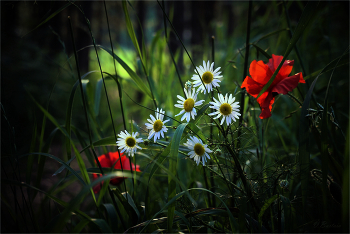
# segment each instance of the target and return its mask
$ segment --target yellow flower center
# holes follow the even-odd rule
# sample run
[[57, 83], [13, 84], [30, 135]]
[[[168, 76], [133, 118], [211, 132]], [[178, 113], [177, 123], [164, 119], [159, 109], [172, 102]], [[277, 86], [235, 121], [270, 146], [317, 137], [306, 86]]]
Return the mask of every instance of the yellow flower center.
[[195, 143], [194, 150], [194, 151], [197, 155], [202, 156], [205, 152], [204, 146], [202, 144], [198, 143], [196, 145]]
[[194, 101], [192, 98], [189, 98], [185, 100], [184, 104], [184, 108], [186, 112], [191, 112], [194, 107], [195, 102]]
[[206, 72], [202, 75], [202, 79], [205, 84], [209, 84], [213, 81], [213, 77], [214, 78], [212, 73], [208, 71]]
[[230, 113], [231, 115], [232, 109], [231, 105], [227, 104], [229, 103], [223, 103], [222, 105], [221, 103], [220, 109], [220, 113], [225, 116], [229, 115]]
[[162, 121], [158, 119], [158, 120], [155, 121], [153, 125], [153, 128], [155, 132], [158, 132], [162, 129], [163, 123]]
[[126, 145], [129, 147], [134, 147], [136, 145], [136, 141], [135, 138], [131, 137], [127, 137], [125, 141]]

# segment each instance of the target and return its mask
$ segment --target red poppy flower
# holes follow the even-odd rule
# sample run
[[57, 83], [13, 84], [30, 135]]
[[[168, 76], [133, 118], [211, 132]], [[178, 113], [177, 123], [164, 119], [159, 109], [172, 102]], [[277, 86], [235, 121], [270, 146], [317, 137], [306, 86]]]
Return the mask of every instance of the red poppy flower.
[[[274, 103], [275, 97], [278, 94], [286, 94], [292, 90], [297, 87], [298, 83], [306, 83], [301, 72], [296, 74], [292, 76], [288, 76], [292, 70], [294, 62], [294, 60], [286, 60], [279, 71], [273, 82], [270, 86], [257, 100], [260, 106], [262, 111], [259, 117], [262, 119], [270, 117], [271, 115], [272, 104]], [[250, 65], [249, 72], [251, 77], [247, 76], [243, 82], [241, 88], [246, 88], [247, 92], [251, 95], [256, 98], [265, 85], [266, 85], [279, 65], [283, 58], [283, 56], [272, 55], [272, 57], [266, 65], [263, 61], [258, 61], [254, 60]]]
[[[114, 170], [115, 169], [121, 169], [123, 165], [123, 170], [130, 170], [130, 161], [128, 157], [123, 155], [123, 153], [120, 154], [120, 157], [118, 152], [109, 152], [109, 153], [99, 156], [98, 159], [101, 165], [101, 167], [107, 168], [111, 168], [115, 162]], [[118, 185], [123, 182], [124, 178], [122, 177], [115, 177], [110, 180], [110, 184], [114, 185]], [[94, 192], [94, 193], [98, 193], [102, 187], [103, 182], [93, 188]], [[135, 166], [133, 163], [131, 163], [133, 170], [140, 172], [139, 168], [139, 164]], [[100, 174], [93, 174], [93, 178], [96, 179], [100, 176], [103, 176]]]

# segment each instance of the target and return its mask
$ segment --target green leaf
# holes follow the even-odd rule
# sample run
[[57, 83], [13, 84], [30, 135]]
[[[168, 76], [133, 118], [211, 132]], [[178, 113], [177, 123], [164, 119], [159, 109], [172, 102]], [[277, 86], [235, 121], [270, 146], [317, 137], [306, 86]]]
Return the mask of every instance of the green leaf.
[[258, 216], [260, 226], [261, 224], [262, 226], [262, 217], [267, 208], [280, 196], [277, 194], [275, 194], [275, 195], [269, 198], [262, 207]]
[[66, 125], [65, 127], [69, 137], [66, 138], [66, 148], [68, 159], [72, 158], [71, 157], [71, 146], [70, 142], [71, 134], [71, 127], [72, 109], [76, 89], [79, 83], [79, 80], [77, 80], [72, 89], [70, 95], [67, 107], [66, 114]]
[[114, 233], [117, 233], [118, 231], [118, 226], [117, 219], [118, 221], [118, 216], [114, 207], [113, 204], [109, 203], [105, 204], [103, 204], [104, 209], [105, 207], [106, 212], [108, 215], [109, 222], [110, 226]]
[[86, 184], [82, 178], [78, 175], [78, 173], [63, 161], [59, 158], [58, 158], [53, 155], [46, 153], [37, 152], [33, 152], [33, 153], [24, 154], [18, 157], [20, 158], [31, 155], [40, 155], [45, 156], [51, 158], [60, 163], [67, 169], [75, 176], [76, 176], [79, 181], [84, 185], [86, 185]]
[[[209, 190], [202, 188], [193, 188], [191, 189], [187, 189], [177, 194], [161, 208], [162, 209], [155, 214], [154, 214], [152, 218], [149, 220], [134, 227], [131, 227], [133, 228], [141, 226], [144, 226], [140, 232], [141, 234], [149, 224], [152, 223], [159, 214], [163, 213], [164, 210], [168, 208], [168, 212], [169, 212], [169, 208], [168, 207], [172, 205], [176, 200], [186, 193], [187, 193], [190, 191], [195, 190], [204, 191], [212, 194], [218, 198], [227, 211], [229, 218], [232, 231], [233, 232], [236, 230], [238, 230], [238, 225], [231, 211], [226, 204], [218, 194], [216, 194]], [[167, 221], [169, 224], [169, 215]], [[131, 229], [130, 227], [126, 232], [130, 229]]]
[[[121, 172], [117, 171], [119, 172], [115, 172], [107, 174], [95, 180], [91, 183], [84, 186], [82, 190], [71, 200], [61, 214], [60, 217], [53, 227], [54, 228], [50, 231], [53, 232], [62, 232], [63, 229], [66, 223], [70, 218], [71, 214], [72, 216], [72, 211], [73, 211], [78, 208], [86, 195], [91, 191], [93, 187], [106, 180], [115, 177], [132, 176], [130, 172]], [[108, 231], [104, 225], [101, 221], [91, 220], [100, 226], [101, 230], [105, 230]], [[142, 182], [144, 183], [144, 182], [141, 178], [137, 177], [135, 178], [138, 179]]]
[[138, 218], [140, 218], [140, 214], [139, 211], [136, 206], [132, 198], [129, 194], [130, 193], [125, 192], [121, 194], [126, 198], [126, 199], [131, 207], [132, 207], [136, 214], [137, 214]]
[[139, 46], [135, 32], [131, 21], [129, 15], [126, 3], [126, 1], [124, 0], [122, 2], [124, 14], [125, 14], [125, 18], [127, 30], [130, 37], [138, 53], [142, 63], [144, 64], [143, 59], [143, 57]]
[[78, 223], [79, 224], [75, 226], [73, 230], [71, 230], [71, 233], [80, 233], [84, 227], [88, 225], [91, 221], [92, 220], [88, 220], [84, 219], [86, 220], [82, 220]]
[[102, 233], [113, 233], [113, 232], [110, 228], [107, 223], [104, 219], [91, 219], [92, 222], [98, 226]]
[[[334, 60], [325, 67], [321, 71], [312, 83], [307, 93], [303, 103], [300, 117], [299, 130], [299, 160], [301, 180], [302, 199], [303, 205], [303, 213], [305, 213], [307, 208], [307, 202], [308, 186], [308, 182], [310, 174], [310, 160], [309, 137], [309, 121], [307, 117], [311, 99], [314, 88], [318, 79], [322, 73], [334, 65]], [[340, 61], [341, 57], [336, 58]]]
[[115, 195], [123, 206], [126, 212], [129, 217], [129, 220], [133, 223], [137, 223], [137, 222], [139, 218], [139, 214], [136, 213], [136, 211], [137, 209], [137, 213], [138, 212], [137, 208], [136, 210], [134, 209], [122, 193], [118, 188], [113, 188], [112, 190]]
[[60, 8], [53, 13], [49, 16], [43, 21], [33, 29], [27, 33], [23, 36], [22, 37], [22, 38], [38, 28], [42, 25], [49, 21], [51, 19], [59, 13], [69, 6], [74, 2], [76, 1], [74, 0], [71, 1]]
[[348, 52], [344, 55], [342, 55], [333, 60], [325, 67], [324, 68], [314, 72], [309, 75], [305, 77], [304, 76], [304, 80], [311, 79], [315, 77], [319, 76], [334, 69], [335, 68], [346, 65], [350, 64], [349, 63], [349, 52]]
[[[22, 186], [32, 189], [44, 194], [58, 204], [64, 207], [68, 207], [68, 203], [65, 202], [55, 197], [48, 193], [30, 185], [26, 183], [17, 181], [16, 180], [4, 179], [4, 177], [1, 181], [4, 183], [11, 185]], [[83, 212], [78, 209], [72, 209], [75, 213], [79, 215], [83, 218], [88, 220], [92, 220], [91, 219], [87, 214]]]
[[[169, 170], [172, 174], [176, 176], [177, 168], [176, 170], [177, 166], [178, 152], [180, 143], [183, 132], [187, 125], [187, 123], [181, 123], [177, 128], [172, 139], [171, 143], [169, 161]], [[168, 181], [168, 201], [169, 201], [175, 196], [176, 192], [176, 183], [174, 179], [169, 174]], [[168, 233], [172, 233], [172, 227], [174, 215], [175, 208], [175, 204], [171, 204], [168, 209]]]
[[112, 53], [112, 51], [100, 45], [97, 45], [97, 47], [104, 50], [112, 56], [125, 70], [140, 89], [140, 90], [146, 94], [153, 100], [152, 95], [149, 89], [143, 82], [139, 76], [121, 59], [114, 53]]
[[[112, 137], [107, 137], [94, 142], [93, 141], [93, 145], [94, 147], [101, 146], [114, 146], [116, 145], [115, 136], [110, 136]], [[83, 152], [87, 149], [91, 147], [92, 146], [88, 145], [87, 146], [83, 148], [80, 152], [82, 153]]]
[[268, 82], [263, 88], [260, 92], [256, 99], [258, 99], [270, 86], [274, 80], [283, 64], [289, 54], [292, 50], [304, 31], [307, 25], [315, 14], [319, 2], [313, 1], [309, 1], [303, 11], [302, 15], [296, 28], [294, 34], [289, 43], [285, 53], [284, 52], [283, 58], [279, 65]]
[[273, 57], [260, 47], [253, 43], [250, 45], [252, 45], [262, 54], [268, 59], [272, 58]]
[[[82, 172], [83, 177], [86, 183], [90, 184], [90, 180], [86, 170], [85, 164], [79, 152], [76, 148], [69, 135], [65, 129], [61, 127], [53, 116], [49, 113], [38, 103], [36, 101], [29, 93], [30, 98], [31, 97], [34, 102], [49, 120], [61, 131], [64, 135], [70, 139], [72, 144], [73, 150], [74, 151], [77, 158], [78, 163], [79, 167]], [[94, 200], [95, 200], [95, 195], [92, 189], [91, 188], [91, 193]], [[64, 163], [62, 160], [62, 164]]]
[[292, 222], [293, 224], [292, 217], [292, 206], [290, 200], [288, 198], [281, 195], [280, 196], [283, 205], [284, 217], [285, 232], [288, 233], [292, 232], [291, 227]]
[[94, 106], [94, 111], [95, 117], [99, 115], [100, 102], [101, 98], [101, 93], [103, 81], [101, 78], [100, 81], [99, 79], [96, 85], [95, 95]]

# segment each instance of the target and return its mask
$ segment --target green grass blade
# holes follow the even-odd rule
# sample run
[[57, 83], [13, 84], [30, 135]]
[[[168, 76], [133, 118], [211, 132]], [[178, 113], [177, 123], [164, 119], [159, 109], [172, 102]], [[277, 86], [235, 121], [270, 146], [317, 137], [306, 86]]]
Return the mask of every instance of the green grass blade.
[[262, 54], [268, 59], [272, 58], [273, 57], [269, 54], [267, 52], [257, 45], [253, 43], [254, 44], [250, 44], [253, 46]]
[[255, 44], [262, 40], [267, 38], [276, 34], [280, 34], [279, 33], [284, 31], [288, 31], [291, 29], [287, 28], [283, 28], [285, 29], [281, 29], [274, 31], [262, 36], [256, 41], [253, 43]]
[[92, 221], [88, 220], [84, 219], [86, 220], [81, 220], [71, 231], [71, 233], [80, 233], [83, 229], [85, 227]]
[[282, 60], [270, 79], [266, 85], [262, 89], [257, 97], [257, 99], [268, 89], [274, 80], [279, 71], [283, 64], [286, 59], [305, 30], [306, 27], [315, 14], [319, 2], [317, 1], [309, 1], [303, 11], [302, 15], [296, 28], [293, 36], [291, 39], [285, 52]]
[[142, 63], [145, 66], [143, 59], [144, 61], [144, 59], [139, 46], [135, 32], [128, 12], [127, 5], [125, 0], [123, 0], [122, 3], [123, 9], [125, 16], [126, 25], [128, 33], [136, 49]]
[[121, 59], [109, 49], [100, 45], [97, 45], [97, 47], [104, 50], [112, 56], [125, 70], [140, 89], [143, 92], [147, 95], [153, 100], [152, 95], [149, 89], [143, 82], [139, 76]]
[[292, 232], [291, 228], [291, 224], [293, 223], [291, 215], [291, 203], [289, 199], [287, 197], [280, 195], [281, 200], [282, 202], [284, 214], [284, 231], [285, 233], [289, 233]]
[[[302, 198], [303, 206], [303, 214], [305, 214], [307, 205], [308, 183], [310, 171], [310, 166], [309, 131], [309, 125], [307, 117], [309, 107], [313, 91], [317, 81], [321, 74], [334, 64], [334, 60], [325, 67], [322, 70], [312, 83], [307, 93], [303, 103], [301, 112], [299, 128], [299, 160], [301, 179]], [[338, 57], [339, 62], [342, 57]]]
[[333, 60], [325, 67], [324, 68], [314, 72], [309, 75], [305, 77], [304, 76], [304, 80], [311, 79], [321, 75], [329, 71], [333, 70], [333, 69], [341, 66], [348, 65], [349, 63], [349, 52], [348, 52], [345, 54], [340, 56]]
[[[64, 166], [66, 165], [62, 165], [52, 176], [55, 176], [62, 172], [66, 167]], [[65, 163], [68, 165], [70, 165], [70, 163], [77, 157], [73, 156], [73, 157]]]
[[130, 219], [132, 223], [136, 223], [139, 218], [139, 216], [136, 212], [137, 209], [135, 210], [128, 201], [122, 193], [118, 188], [117, 188], [112, 189], [112, 190], [114, 194], [118, 199], [123, 206], [126, 212], [129, 217], [129, 221]]
[[[78, 130], [72, 125], [71, 127], [74, 133], [78, 139], [81, 146], [82, 147], [84, 148], [87, 144], [82, 136]], [[87, 150], [86, 152], [85, 150], [85, 155], [86, 155], [89, 161], [90, 165], [90, 166], [94, 166], [95, 165], [94, 158], [91, 152], [92, 151]], [[81, 153], [83, 152], [82, 150]]]
[[[140, 213], [136, 206], [134, 201], [131, 196], [130, 196], [128, 192], [125, 192], [121, 194], [125, 197], [129, 204], [135, 212], [137, 215], [138, 219], [140, 219]], [[135, 171], [133, 171], [133, 174], [136, 175]]]
[[[54, 201], [58, 204], [64, 207], [68, 207], [68, 203], [65, 202], [57, 198], [46, 192], [28, 184], [19, 181], [6, 179], [2, 179], [2, 182], [7, 184], [19, 186], [26, 187], [37, 191], [44, 194]], [[86, 214], [78, 209], [73, 209], [74, 212], [79, 215], [83, 218], [90, 220], [92, 219]]]
[[102, 233], [113, 233], [113, 231], [112, 231], [107, 223], [104, 219], [91, 219], [92, 222], [98, 226]]
[[[26, 183], [28, 183], [29, 185], [30, 181], [32, 172], [33, 160], [33, 155], [29, 155], [31, 156], [28, 156], [27, 166], [26, 175]], [[35, 150], [36, 141], [37, 135], [37, 125], [35, 120], [33, 128], [32, 139], [30, 147], [30, 151], [28, 152], [34, 152]]]
[[71, 146], [70, 142], [71, 134], [71, 127], [72, 109], [73, 103], [76, 89], [79, 83], [79, 81], [76, 81], [71, 91], [70, 96], [68, 102], [66, 113], [66, 130], [69, 136], [69, 137], [66, 138], [66, 148], [68, 159], [72, 158], [71, 157]]
[[105, 204], [103, 204], [104, 209], [105, 209], [108, 216], [109, 221], [109, 225], [115, 234], [116, 233], [118, 232], [118, 223], [117, 225], [118, 216], [113, 204], [109, 203]]
[[[186, 190], [179, 193], [175, 196], [162, 207], [160, 211], [159, 210], [156, 214], [155, 213], [151, 219], [143, 223], [138, 225], [139, 226], [144, 226], [140, 232], [141, 234], [149, 224], [160, 214], [166, 209], [168, 208], [168, 212], [169, 212], [169, 208], [168, 207], [170, 206], [179, 198], [190, 191], [195, 190], [204, 191], [212, 194], [218, 198], [227, 211], [228, 215], [229, 215], [232, 232], [238, 231], [238, 225], [230, 209], [229, 208], [219, 195], [212, 192], [212, 191], [202, 188], [194, 188], [190, 189], [186, 189]], [[168, 217], [167, 222], [169, 222], [169, 218]], [[129, 230], [128, 228], [127, 232]]]
[[[30, 94], [29, 95], [32, 99], [34, 102], [44, 114], [57, 128], [61, 130], [61, 131], [66, 137], [70, 138], [70, 137], [66, 130], [59, 125], [55, 118], [49, 113], [38, 103], [36, 101]], [[73, 149], [77, 158], [78, 164], [82, 173], [84, 179], [86, 183], [90, 184], [90, 180], [88, 174], [86, 170], [85, 164], [79, 152], [76, 148], [74, 144], [72, 144]], [[92, 196], [94, 199], [95, 201], [95, 196], [93, 191], [91, 188], [91, 192]], [[63, 163], [61, 164], [65, 163], [61, 160]]]
[[[169, 161], [169, 171], [174, 175], [176, 175], [177, 170], [177, 166], [178, 152], [182, 134], [187, 125], [187, 123], [182, 123], [182, 124], [178, 126], [175, 132], [171, 142]], [[168, 180], [168, 201], [169, 201], [175, 196], [176, 192], [176, 183], [174, 179], [169, 175]], [[174, 203], [169, 206], [168, 211], [168, 219], [167, 226], [168, 234], [172, 232], [173, 219], [174, 217], [175, 205]]]
[[70, 6], [74, 1], [75, 3], [75, 0], [73, 0], [71, 1], [60, 8], [53, 13], [49, 16], [33, 29], [27, 33], [23, 36], [22, 37], [22, 38], [35, 30], [47, 22], [62, 11], [66, 8]]
[[[93, 187], [106, 180], [115, 177], [132, 177], [132, 174], [129, 172], [123, 171], [125, 172], [115, 172], [107, 174], [104, 175], [104, 176], [97, 179], [91, 183], [84, 186], [80, 193], [71, 200], [68, 205], [62, 212], [59, 219], [57, 221], [53, 227], [52, 232], [62, 232], [63, 229], [66, 223], [69, 219], [73, 211], [78, 208], [86, 195], [91, 191]], [[135, 178], [138, 179], [142, 182], [145, 183], [145, 181], [138, 177]]]
[[277, 199], [278, 199], [279, 195], [277, 194], [275, 194], [275, 195], [271, 197], [265, 202], [260, 211], [258, 217], [260, 226], [262, 226], [262, 217], [267, 208]]
[[51, 158], [58, 162], [67, 169], [75, 176], [76, 176], [79, 181], [84, 185], [86, 185], [85, 181], [78, 175], [78, 173], [67, 164], [59, 158], [53, 155], [46, 153], [37, 152], [33, 152], [33, 153], [24, 154], [18, 157], [20, 158], [31, 155], [40, 155]]
[[94, 112], [96, 118], [99, 114], [100, 104], [101, 97], [101, 93], [103, 82], [103, 80], [102, 79], [98, 80], [98, 81], [96, 85], [95, 95], [94, 106]]

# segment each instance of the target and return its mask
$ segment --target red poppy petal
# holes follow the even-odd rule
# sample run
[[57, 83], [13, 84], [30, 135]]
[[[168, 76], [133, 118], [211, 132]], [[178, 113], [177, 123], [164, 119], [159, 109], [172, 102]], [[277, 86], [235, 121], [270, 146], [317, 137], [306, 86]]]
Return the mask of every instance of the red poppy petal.
[[[303, 80], [303, 76], [302, 73], [298, 73], [294, 75], [298, 75], [300, 76], [299, 83], [306, 83], [304, 79]], [[299, 75], [299, 74], [300, 74], [301, 75]]]
[[267, 64], [271, 71], [273, 72], [275, 71], [282, 60], [283, 58], [283, 56], [276, 55], [272, 54], [272, 58], [270, 58], [268, 63]]
[[294, 60], [286, 60], [283, 64], [278, 74], [283, 78], [287, 77], [291, 72], [294, 64]]
[[108, 152], [106, 156], [105, 154], [98, 157], [98, 159], [102, 167], [110, 167], [112, 166], [109, 154], [108, 155]]
[[262, 94], [257, 100], [260, 106], [262, 111], [258, 118], [262, 119], [269, 118], [271, 115], [272, 105], [274, 102], [274, 98], [271, 92], [266, 92]]
[[258, 63], [255, 59], [250, 65], [249, 72], [252, 78], [255, 81], [261, 84], [266, 84], [269, 80], [271, 77], [271, 71], [270, 71], [268, 66], [262, 61], [258, 61]]
[[251, 77], [247, 76], [243, 82], [241, 86], [241, 88], [246, 88], [247, 92], [254, 97], [257, 97], [260, 92], [262, 89], [264, 85], [261, 84], [253, 80]]
[[[273, 87], [272, 92], [275, 92], [281, 94], [286, 94], [296, 88], [299, 82], [302, 78], [302, 73], [298, 73], [294, 75], [286, 78], [282, 80], [277, 84]], [[301, 75], [301, 79], [300, 77]]]

